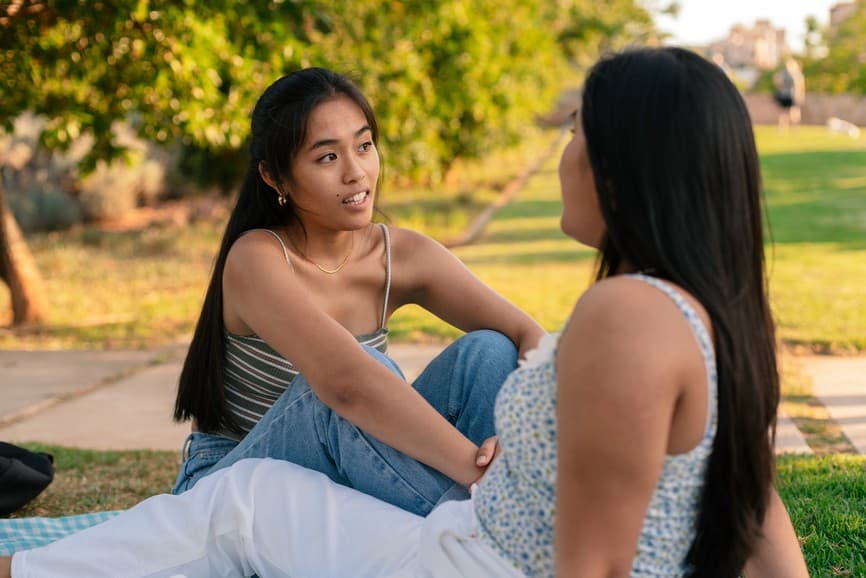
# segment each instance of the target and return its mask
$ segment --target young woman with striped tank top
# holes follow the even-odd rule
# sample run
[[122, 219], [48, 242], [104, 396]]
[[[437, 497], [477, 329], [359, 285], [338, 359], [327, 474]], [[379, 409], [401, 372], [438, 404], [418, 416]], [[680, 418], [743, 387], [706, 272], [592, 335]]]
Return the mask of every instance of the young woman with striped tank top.
[[766, 294], [759, 165], [749, 116], [741, 95], [718, 67], [692, 52], [674, 48], [633, 50], [601, 60], [590, 72], [559, 171], [563, 202], [561, 225], [566, 234], [601, 251], [598, 281], [579, 298], [560, 336], [546, 336], [507, 379], [496, 400], [495, 417], [500, 450], [468, 500], [442, 502], [426, 518], [414, 515], [283, 460], [245, 460], [208, 477], [186, 494], [156, 496], [109, 522], [49, 546], [1, 560], [14, 578], [186, 576], [339, 577], [691, 577], [804, 578], [808, 575], [789, 517], [773, 486], [773, 433], [779, 394], [773, 328]]
[[[427, 514], [440, 500], [468, 496], [466, 488], [482, 474], [485, 462], [475, 457], [483, 441], [493, 435], [492, 407], [497, 391], [522, 352], [535, 345], [544, 332], [536, 322], [484, 284], [444, 247], [427, 237], [409, 230], [372, 223], [379, 179], [378, 127], [372, 108], [358, 88], [347, 78], [326, 69], [305, 69], [276, 80], [261, 96], [253, 112], [248, 173], [225, 232], [196, 330], [181, 374], [175, 412], [176, 419], [192, 419], [193, 431], [184, 446], [184, 461], [174, 492], [187, 491], [202, 477], [245, 458], [279, 458], [325, 473], [334, 481], [366, 492], [417, 514]], [[407, 304], [418, 305], [467, 333], [448, 347], [409, 385], [387, 354], [387, 322], [394, 311]]]

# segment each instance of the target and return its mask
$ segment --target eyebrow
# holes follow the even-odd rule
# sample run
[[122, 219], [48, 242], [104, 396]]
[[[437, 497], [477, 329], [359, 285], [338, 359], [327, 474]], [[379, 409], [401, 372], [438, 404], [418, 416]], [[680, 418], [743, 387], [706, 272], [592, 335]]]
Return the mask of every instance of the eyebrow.
[[[337, 144], [339, 141], [339, 139], [323, 139], [313, 143], [307, 150], [312, 151], [316, 149]], [[354, 133], [354, 138], [357, 138], [366, 132], [371, 130], [370, 125], [365, 125]]]

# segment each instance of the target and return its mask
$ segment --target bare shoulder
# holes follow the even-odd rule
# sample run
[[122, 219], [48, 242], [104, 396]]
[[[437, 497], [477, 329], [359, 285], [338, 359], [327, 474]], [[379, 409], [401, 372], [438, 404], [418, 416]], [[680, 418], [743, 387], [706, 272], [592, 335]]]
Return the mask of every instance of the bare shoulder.
[[391, 237], [392, 253], [394, 260], [404, 266], [410, 266], [414, 263], [423, 263], [425, 259], [434, 258], [438, 255], [447, 255], [449, 251], [442, 244], [428, 236], [414, 230], [397, 227], [389, 227], [389, 232]]
[[285, 256], [282, 245], [274, 233], [264, 229], [256, 229], [245, 233], [235, 240], [230, 249], [227, 258], [226, 267], [230, 269], [245, 269], [263, 261], [272, 262], [276, 257], [281, 261], [285, 261]]
[[[670, 323], [682, 325], [687, 323], [679, 307], [666, 293], [644, 281], [632, 277], [616, 276], [597, 282], [583, 294], [575, 306], [572, 317], [576, 321], [589, 321], [602, 327], [621, 327], [624, 323], [633, 326], [637, 332], [656, 331]], [[694, 308], [703, 322], [708, 323], [708, 316], [700, 303], [692, 296], [684, 290], [671, 284], [670, 286]]]
[[[703, 362], [687, 320], [675, 302], [665, 293], [645, 282], [634, 278], [619, 276], [600, 281], [585, 292], [575, 306], [568, 324], [564, 330], [560, 346], [568, 355], [560, 356], [567, 364], [569, 359], [597, 359], [599, 363], [621, 360], [636, 371], [668, 374], [672, 371], [676, 372]], [[698, 311], [698, 315], [707, 323], [706, 313], [693, 297], [679, 289], [680, 294]]]
[[427, 235], [411, 229], [389, 226], [388, 228], [392, 241], [395, 250], [405, 250], [409, 251], [430, 249], [438, 247], [444, 249], [442, 245]]

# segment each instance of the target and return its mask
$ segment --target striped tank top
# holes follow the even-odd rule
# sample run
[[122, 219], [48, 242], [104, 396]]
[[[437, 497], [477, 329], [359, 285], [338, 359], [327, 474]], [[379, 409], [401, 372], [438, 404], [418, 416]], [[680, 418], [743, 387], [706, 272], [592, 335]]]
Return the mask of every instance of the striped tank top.
[[[225, 332], [224, 386], [227, 409], [243, 432], [241, 436], [246, 435], [287, 388], [299, 372], [292, 363], [273, 349], [261, 338], [255, 335], [243, 336]], [[357, 341], [386, 353], [388, 342], [388, 330], [385, 326], [391, 279], [391, 257], [389, 232], [385, 224], [378, 224], [384, 236], [386, 260], [384, 300], [380, 325], [375, 332], [356, 336]], [[281, 238], [274, 231], [262, 229], [275, 237], [281, 245], [287, 264], [294, 270], [286, 247]], [[238, 434], [225, 430], [217, 433], [223, 436], [238, 440]]]

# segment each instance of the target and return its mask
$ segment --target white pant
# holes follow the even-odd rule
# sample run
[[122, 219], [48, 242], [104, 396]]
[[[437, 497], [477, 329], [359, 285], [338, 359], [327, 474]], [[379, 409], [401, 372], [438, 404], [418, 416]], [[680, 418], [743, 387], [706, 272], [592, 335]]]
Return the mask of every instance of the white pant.
[[287, 462], [267, 459], [250, 459], [208, 476], [184, 495], [157, 495], [115, 518], [47, 546], [13, 555], [12, 578], [133, 578], [209, 578], [250, 576], [255, 573], [262, 578], [362, 578], [523, 576], [513, 566], [473, 536], [477, 524], [471, 500], [441, 504], [425, 519], [356, 491], [336, 484], [323, 475]]

